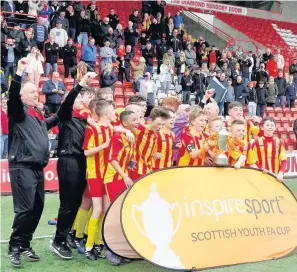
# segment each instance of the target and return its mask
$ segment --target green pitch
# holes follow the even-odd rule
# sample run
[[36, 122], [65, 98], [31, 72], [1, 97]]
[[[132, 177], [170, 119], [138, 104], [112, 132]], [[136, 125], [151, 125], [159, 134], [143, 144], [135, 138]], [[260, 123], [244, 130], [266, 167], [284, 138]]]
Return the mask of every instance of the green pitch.
[[[82, 271], [91, 272], [114, 272], [156, 272], [167, 271], [169, 270], [160, 269], [146, 262], [136, 262], [118, 267], [110, 266], [106, 260], [100, 260], [93, 262], [86, 260], [84, 256], [77, 253], [74, 256], [74, 260], [66, 261], [58, 259], [49, 249], [49, 238], [43, 238], [39, 239], [35, 239], [32, 243], [32, 246], [41, 257], [41, 261], [37, 263], [30, 263], [24, 260], [24, 268], [19, 271], [26, 272], [84, 272]], [[281, 259], [251, 264], [238, 265], [230, 267], [216, 269], [204, 270], [207, 272], [297, 272], [297, 252], [295, 255]], [[57, 215], [59, 200], [58, 195], [52, 194], [46, 194], [45, 209], [38, 228], [35, 234], [35, 237], [54, 234], [55, 226], [48, 226], [47, 221], [56, 217]], [[8, 196], [6, 197], [1, 197], [1, 240], [7, 240], [9, 237], [11, 229], [13, 217], [13, 212], [12, 197]], [[8, 243], [1, 243], [1, 271], [8, 272], [15, 270], [10, 266], [7, 255]], [[297, 197], [297, 179], [285, 182]]]

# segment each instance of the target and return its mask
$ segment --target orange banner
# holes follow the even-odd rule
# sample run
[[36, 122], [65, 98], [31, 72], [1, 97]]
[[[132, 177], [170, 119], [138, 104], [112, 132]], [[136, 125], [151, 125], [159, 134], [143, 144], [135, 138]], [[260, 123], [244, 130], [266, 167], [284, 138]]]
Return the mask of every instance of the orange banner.
[[287, 255], [297, 247], [297, 202], [294, 196], [285, 185], [279, 182], [273, 177], [253, 169], [244, 169], [205, 167], [183, 167], [162, 170], [146, 176], [140, 180], [131, 188], [123, 202], [121, 217], [122, 227], [128, 242], [140, 256], [157, 265], [165, 268], [182, 270], [187, 269], [198, 269], [269, 260]]

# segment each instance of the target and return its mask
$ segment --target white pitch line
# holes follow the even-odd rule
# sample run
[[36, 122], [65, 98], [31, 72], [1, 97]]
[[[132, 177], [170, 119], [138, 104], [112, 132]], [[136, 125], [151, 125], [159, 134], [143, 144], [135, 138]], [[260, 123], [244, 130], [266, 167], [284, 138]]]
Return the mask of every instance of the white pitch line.
[[[37, 236], [33, 238], [33, 240], [40, 239], [48, 238], [52, 238], [54, 236], [52, 235], [45, 235], [43, 236]], [[7, 243], [10, 241], [8, 240], [0, 240], [0, 243]]]

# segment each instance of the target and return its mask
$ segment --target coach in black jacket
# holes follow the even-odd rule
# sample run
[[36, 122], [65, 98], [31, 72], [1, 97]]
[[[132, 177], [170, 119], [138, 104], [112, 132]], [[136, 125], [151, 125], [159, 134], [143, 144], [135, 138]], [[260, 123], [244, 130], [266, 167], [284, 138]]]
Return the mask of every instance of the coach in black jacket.
[[86, 160], [82, 146], [83, 144], [88, 115], [85, 111], [84, 115], [80, 111], [82, 108], [82, 98], [76, 99], [80, 92], [82, 97], [86, 94], [91, 100], [95, 95], [94, 89], [82, 88], [88, 85], [89, 80], [93, 79], [97, 75], [93, 72], [88, 72], [75, 88], [70, 92], [66, 98], [67, 101], [71, 101], [71, 108], [67, 105], [62, 104], [59, 111], [63, 113], [60, 115], [59, 129], [58, 148], [57, 153], [58, 157], [57, 170], [59, 182], [60, 204], [56, 233], [51, 245], [51, 250], [63, 259], [72, 259], [73, 255], [71, 250], [66, 243], [66, 239], [70, 231], [81, 203], [84, 190], [86, 186]]
[[39, 257], [30, 246], [33, 234], [37, 227], [43, 210], [44, 202], [44, 179], [43, 168], [47, 165], [49, 158], [49, 140], [47, 130], [58, 124], [58, 115], [45, 119], [41, 112], [36, 108], [38, 100], [38, 87], [32, 83], [28, 82], [24, 84], [21, 92], [21, 77], [27, 66], [27, 59], [23, 58], [18, 63], [16, 75], [11, 84], [9, 92], [8, 110], [9, 126], [9, 139], [8, 152], [9, 170], [14, 206], [15, 216], [12, 228], [13, 229], [9, 243], [9, 255], [11, 263], [16, 267], [22, 267], [22, 262], [20, 256], [22, 253], [32, 261], [39, 261]]

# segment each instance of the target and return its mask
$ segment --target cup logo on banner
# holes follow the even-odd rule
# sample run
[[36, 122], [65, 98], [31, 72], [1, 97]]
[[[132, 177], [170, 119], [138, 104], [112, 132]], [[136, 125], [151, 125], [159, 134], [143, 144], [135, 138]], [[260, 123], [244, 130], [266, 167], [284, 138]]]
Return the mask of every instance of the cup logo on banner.
[[[185, 268], [181, 263], [180, 259], [175, 253], [169, 246], [175, 234], [178, 230], [180, 225], [181, 215], [181, 210], [178, 203], [171, 204], [165, 200], [160, 197], [156, 190], [156, 185], [155, 183], [151, 186], [152, 190], [147, 200], [144, 201], [140, 206], [134, 205], [132, 207], [132, 212], [133, 220], [139, 231], [150, 240], [153, 245], [155, 245], [156, 249], [152, 257], [152, 261], [157, 264], [166, 267], [171, 267], [183, 269]], [[175, 208], [179, 208], [179, 218], [175, 228], [174, 226], [173, 219], [171, 212]], [[135, 210], [142, 211], [142, 221], [144, 228], [144, 231], [140, 225], [139, 225], [135, 216]], [[155, 217], [163, 219], [156, 224]]]
[[286, 256], [297, 247], [297, 202], [294, 196], [285, 185], [277, 181], [274, 177], [253, 169], [239, 169], [216, 167], [178, 167], [154, 172], [140, 179], [130, 190], [123, 201], [121, 215], [121, 222], [124, 234], [131, 247], [143, 258], [159, 266], [170, 269], [182, 270], [187, 269], [198, 269], [223, 266], [242, 263], [262, 261]]

